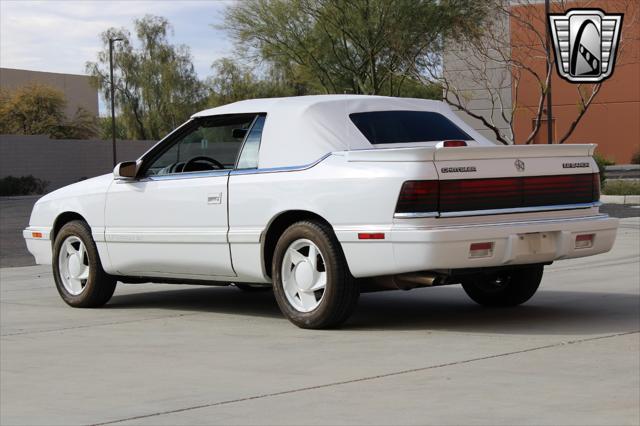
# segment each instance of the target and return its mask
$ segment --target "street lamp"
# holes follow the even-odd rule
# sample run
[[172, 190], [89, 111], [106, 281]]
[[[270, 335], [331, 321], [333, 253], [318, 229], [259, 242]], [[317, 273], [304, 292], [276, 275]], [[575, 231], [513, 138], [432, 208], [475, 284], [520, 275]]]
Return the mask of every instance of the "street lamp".
[[113, 46], [114, 42], [124, 40], [120, 38], [109, 38], [109, 47], [110, 69], [110, 81], [111, 103], [112, 132], [112, 145], [113, 163], [113, 167], [115, 167], [117, 163], [116, 156], [116, 132], [115, 115], [114, 92], [113, 62]]
[[[552, 95], [551, 86], [553, 74], [553, 69], [551, 61], [551, 52], [549, 28], [549, 24], [545, 23], [546, 33], [546, 52], [547, 66], [552, 68], [550, 70], [549, 83], [547, 89], [546, 100], [547, 110], [546, 108], [547, 116], [547, 144], [553, 144], [553, 126], [552, 119], [553, 121], [552, 106]], [[549, 21], [550, 8], [550, 4], [549, 0], [545, 0], [545, 21]]]

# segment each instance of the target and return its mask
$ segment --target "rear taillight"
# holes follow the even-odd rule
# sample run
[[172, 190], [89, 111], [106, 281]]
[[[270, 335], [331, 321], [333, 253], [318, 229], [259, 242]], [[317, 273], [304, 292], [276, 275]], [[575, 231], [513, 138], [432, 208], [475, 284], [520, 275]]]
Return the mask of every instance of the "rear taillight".
[[432, 181], [408, 181], [403, 184], [396, 208], [396, 213], [415, 213], [438, 212], [443, 213], [468, 212], [505, 209], [527, 208], [594, 203], [599, 200], [600, 188], [599, 174], [588, 174], [536, 176], [497, 178], [459, 179]]
[[592, 191], [593, 189], [592, 197], [593, 201], [598, 201], [600, 198], [600, 189], [601, 191], [600, 184], [601, 184], [600, 177], [599, 173], [595, 173], [594, 175], [593, 173], [593, 178]]
[[558, 175], [550, 176], [524, 177], [523, 200], [523, 207], [565, 204], [573, 204], [588, 203], [593, 201], [593, 178], [591, 174], [578, 174], [574, 175]]
[[443, 147], [463, 147], [467, 146], [467, 143], [465, 141], [459, 140], [445, 140], [447, 141], [443, 141]]
[[396, 213], [417, 213], [434, 212], [438, 211], [438, 181], [405, 181], [402, 186], [396, 208]]
[[491, 209], [508, 208], [514, 206], [518, 206], [521, 202], [522, 193], [520, 180], [516, 178], [493, 178], [489, 179], [474, 179], [444, 180], [440, 182], [440, 211], [445, 212]]

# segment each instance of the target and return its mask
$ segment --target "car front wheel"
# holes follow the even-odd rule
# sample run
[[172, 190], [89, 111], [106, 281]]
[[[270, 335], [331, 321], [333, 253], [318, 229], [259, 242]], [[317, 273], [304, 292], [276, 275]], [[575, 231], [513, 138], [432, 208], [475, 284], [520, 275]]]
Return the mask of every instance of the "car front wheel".
[[496, 273], [484, 274], [478, 274], [463, 280], [462, 285], [465, 291], [470, 298], [479, 304], [486, 306], [506, 307], [519, 305], [529, 300], [536, 292], [541, 282], [544, 267], [541, 265], [534, 265]]
[[355, 308], [359, 295], [359, 289], [357, 283], [350, 273], [340, 245], [330, 227], [324, 223], [313, 221], [303, 221], [294, 224], [287, 228], [280, 238], [275, 249], [272, 271], [274, 283], [273, 289], [280, 309], [289, 320], [301, 328], [320, 329], [338, 326], [348, 318]]
[[64, 225], [55, 238], [52, 263], [55, 283], [58, 291], [63, 300], [69, 305], [75, 307], [88, 308], [99, 307], [108, 302], [113, 295], [117, 282], [115, 278], [105, 273], [101, 264], [96, 246], [89, 227], [84, 221], [73, 221]]

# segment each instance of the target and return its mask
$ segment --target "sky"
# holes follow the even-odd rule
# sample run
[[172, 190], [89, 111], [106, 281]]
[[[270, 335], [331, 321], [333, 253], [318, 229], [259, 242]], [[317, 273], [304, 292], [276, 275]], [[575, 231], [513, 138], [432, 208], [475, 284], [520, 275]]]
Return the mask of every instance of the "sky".
[[110, 27], [123, 27], [133, 31], [133, 20], [148, 14], [162, 16], [168, 19], [173, 27], [173, 34], [168, 37], [172, 44], [184, 44], [190, 47], [195, 67], [200, 79], [211, 75], [210, 66], [217, 59], [232, 54], [233, 44], [224, 31], [211, 27], [222, 22], [223, 12], [230, 1], [198, 0], [194, 1], [177, 0], [129, 1], [51, 0], [39, 1], [17, 0], [0, 0], [0, 67], [75, 74], [84, 74], [86, 61], [95, 61], [101, 46], [99, 34]]

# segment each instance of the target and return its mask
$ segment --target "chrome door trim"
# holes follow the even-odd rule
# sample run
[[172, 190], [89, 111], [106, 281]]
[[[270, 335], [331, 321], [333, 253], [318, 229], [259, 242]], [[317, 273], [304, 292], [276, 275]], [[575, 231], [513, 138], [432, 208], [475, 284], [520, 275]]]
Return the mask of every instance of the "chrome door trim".
[[199, 171], [162, 175], [152, 175], [145, 178], [138, 180], [141, 181], [154, 181], [175, 180], [190, 179], [212, 177], [222, 176], [226, 176], [230, 173], [231, 169], [227, 169], [223, 170]]
[[394, 214], [394, 218], [404, 219], [421, 218], [431, 218], [438, 217], [440, 213], [436, 212], [422, 212], [418, 213], [396, 213]]
[[306, 164], [302, 165], [281, 167], [250, 169], [244, 169], [234, 170], [230, 171], [230, 175], [240, 175], [259, 174], [268, 173], [287, 172], [300, 171], [307, 170], [315, 166], [333, 154], [331, 152], [324, 155], [317, 160], [313, 162]]

